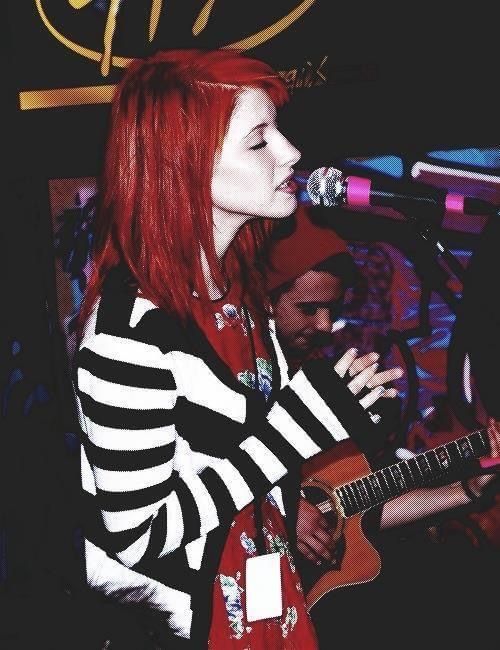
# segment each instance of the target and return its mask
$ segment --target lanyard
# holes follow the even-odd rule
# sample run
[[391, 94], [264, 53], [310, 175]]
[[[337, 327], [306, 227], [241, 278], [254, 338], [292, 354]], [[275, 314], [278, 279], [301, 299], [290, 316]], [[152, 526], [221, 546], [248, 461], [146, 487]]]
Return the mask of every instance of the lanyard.
[[[254, 513], [254, 521], [256, 532], [255, 544], [259, 555], [264, 555], [266, 551], [263, 527], [262, 502], [262, 498], [256, 498], [253, 503]], [[242, 301], [243, 310], [245, 317], [247, 330], [250, 343], [254, 367], [254, 390], [258, 390], [258, 369], [255, 344], [252, 331], [251, 320], [246, 304]]]

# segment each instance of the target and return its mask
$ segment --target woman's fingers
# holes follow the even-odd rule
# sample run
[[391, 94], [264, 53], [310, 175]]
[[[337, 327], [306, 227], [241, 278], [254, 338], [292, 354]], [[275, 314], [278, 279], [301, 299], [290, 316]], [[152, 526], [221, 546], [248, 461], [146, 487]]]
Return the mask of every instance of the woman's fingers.
[[379, 354], [375, 352], [372, 352], [356, 359], [352, 363], [349, 368], [349, 373], [351, 377], [353, 377], [369, 367], [379, 360]]
[[351, 348], [343, 355], [335, 365], [334, 369], [341, 378], [343, 378], [356, 358], [357, 354], [357, 348]]
[[357, 395], [361, 390], [367, 386], [367, 382], [375, 375], [378, 364], [374, 363], [359, 373], [355, 377], [352, 381], [348, 383], [348, 387], [354, 395]]
[[[372, 352], [356, 359], [357, 352], [357, 348], [351, 348], [344, 354], [334, 367], [334, 369], [341, 378], [347, 375], [354, 378], [348, 383], [348, 387], [355, 396], [365, 388], [371, 389], [371, 392], [363, 398], [360, 402], [363, 407], [367, 408], [375, 402], [379, 397], [390, 398], [394, 398], [399, 394], [395, 388], [383, 389], [382, 385], [400, 378], [404, 375], [404, 370], [400, 367], [396, 367], [377, 373], [378, 363], [375, 362], [379, 359], [378, 353]], [[382, 390], [374, 390], [380, 388]]]
[[372, 405], [387, 391], [383, 386], [379, 386], [370, 392], [370, 393], [359, 400], [360, 405], [365, 409], [369, 408]]
[[366, 388], [372, 389], [380, 385], [393, 381], [402, 377], [404, 373], [403, 369], [400, 367], [395, 367], [376, 374], [366, 383]]
[[399, 394], [397, 389], [393, 388], [388, 388], [379, 396], [384, 398], [389, 398], [391, 399], [397, 397]]

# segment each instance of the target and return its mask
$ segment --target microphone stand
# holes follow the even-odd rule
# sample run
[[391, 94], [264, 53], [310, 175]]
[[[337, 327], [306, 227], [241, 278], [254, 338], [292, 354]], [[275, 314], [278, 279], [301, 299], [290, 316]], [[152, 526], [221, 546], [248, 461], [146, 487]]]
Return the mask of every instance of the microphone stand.
[[403, 215], [413, 226], [422, 239], [436, 249], [437, 255], [445, 261], [448, 267], [460, 281], [463, 285], [466, 271], [460, 262], [439, 238], [437, 228], [428, 222], [424, 222], [420, 219], [408, 213], [403, 213]]
[[[439, 229], [427, 220], [400, 210], [405, 219], [412, 225], [419, 236], [431, 249], [436, 254], [437, 260], [442, 259], [446, 265], [438, 263], [441, 270], [445, 266], [460, 282], [463, 293], [465, 277], [468, 271], [439, 238]], [[440, 289], [436, 289], [457, 318], [463, 317], [463, 309], [468, 307], [462, 300], [461, 296], [448, 287], [446, 283]], [[477, 298], [482, 310], [480, 317], [488, 320], [500, 332], [500, 319], [493, 311], [492, 306], [484, 295], [480, 294]], [[500, 219], [500, 209], [496, 214], [492, 214], [489, 218]], [[450, 347], [454, 346], [450, 342]], [[497, 467], [494, 471], [499, 471]]]
[[[460, 282], [463, 288], [466, 274], [466, 270], [456, 257], [440, 239], [439, 229], [433, 224], [426, 217], [422, 218], [411, 213], [403, 209], [397, 208], [403, 216], [412, 225], [419, 236], [437, 255], [438, 260], [442, 260], [445, 264], [439, 265], [442, 270], [444, 265]], [[448, 300], [443, 294], [442, 296], [456, 315], [458, 307], [461, 301], [458, 295], [447, 287], [445, 293], [449, 292]], [[500, 218], [500, 209], [490, 216], [490, 218]], [[423, 210], [425, 213], [425, 206]], [[496, 323], [500, 326], [500, 323]]]
[[[445, 264], [439, 264], [439, 267], [450, 275], [450, 272], [459, 280], [463, 289], [466, 272], [466, 270], [457, 258], [441, 240], [438, 228], [431, 223], [428, 219], [418, 217], [411, 213], [398, 208], [405, 219], [409, 222], [420, 237], [436, 255], [438, 260], [442, 260]], [[452, 291], [449, 287], [446, 286], [442, 288], [441, 296], [456, 316], [461, 300], [458, 294]]]

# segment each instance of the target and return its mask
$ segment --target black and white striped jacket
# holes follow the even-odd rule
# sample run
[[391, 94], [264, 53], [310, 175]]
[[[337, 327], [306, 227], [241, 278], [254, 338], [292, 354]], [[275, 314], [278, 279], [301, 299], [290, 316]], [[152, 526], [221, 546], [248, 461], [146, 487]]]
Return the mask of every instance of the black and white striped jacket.
[[222, 547], [234, 514], [273, 488], [273, 495], [283, 504], [276, 484], [289, 472], [297, 472], [305, 460], [354, 434], [370, 435], [371, 421], [327, 362], [313, 362], [288, 379], [286, 365], [271, 326], [270, 335], [273, 342], [273, 389], [270, 401], [240, 383], [218, 357], [196, 324], [184, 325], [126, 287], [126, 272], [118, 266], [108, 274], [100, 300], [87, 324], [75, 362], [75, 382], [83, 440], [81, 462], [83, 488], [90, 509], [85, 536], [87, 584], [122, 603], [141, 603], [158, 613], [173, 636], [173, 647], [206, 647], [200, 639], [206, 638], [210, 619], [211, 592]]

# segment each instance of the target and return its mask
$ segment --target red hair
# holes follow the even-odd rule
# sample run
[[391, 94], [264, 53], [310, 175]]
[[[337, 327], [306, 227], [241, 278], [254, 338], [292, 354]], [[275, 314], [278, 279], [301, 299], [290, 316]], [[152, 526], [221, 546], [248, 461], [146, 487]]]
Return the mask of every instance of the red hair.
[[[96, 222], [91, 276], [80, 313], [79, 324], [83, 327], [101, 291], [104, 278], [110, 268], [121, 262], [125, 263], [145, 298], [183, 319], [187, 318], [194, 288], [206, 305], [209, 299], [200, 259], [200, 245], [205, 252], [213, 278], [221, 289], [225, 284], [224, 273], [214, 251], [211, 184], [215, 157], [220, 150], [239, 93], [246, 87], [258, 88], [267, 92], [276, 106], [280, 107], [289, 97], [281, 78], [267, 64], [232, 51], [173, 50], [158, 53], [146, 59], [132, 62], [118, 85], [111, 109], [111, 121], [101, 182], [101, 205]], [[241, 229], [225, 257], [225, 270], [229, 277], [239, 276], [257, 307], [266, 305], [265, 290], [252, 262], [269, 229], [263, 220], [252, 220]]]

